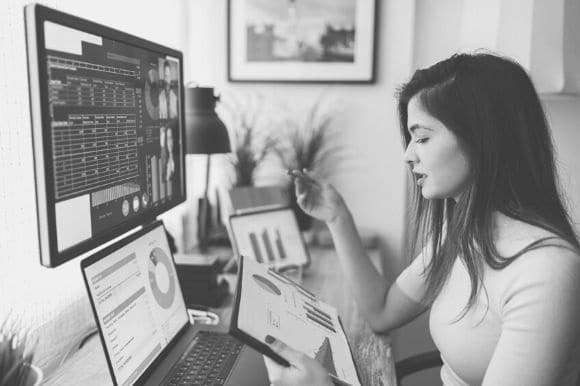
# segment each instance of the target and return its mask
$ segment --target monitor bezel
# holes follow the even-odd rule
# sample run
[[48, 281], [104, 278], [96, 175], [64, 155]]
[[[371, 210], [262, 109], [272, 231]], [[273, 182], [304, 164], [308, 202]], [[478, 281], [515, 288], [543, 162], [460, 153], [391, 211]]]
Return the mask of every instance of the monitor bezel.
[[[79, 256], [139, 226], [154, 221], [157, 216], [186, 201], [185, 154], [185, 135], [183, 69], [183, 56], [182, 52], [88, 20], [36, 4], [30, 4], [25, 7], [25, 14], [30, 104], [32, 139], [34, 163], [37, 216], [40, 257], [41, 265], [48, 267], [55, 267]], [[48, 89], [46, 79], [47, 70], [44, 34], [44, 21], [51, 22], [144, 49], [157, 52], [163, 55], [179, 59], [179, 90], [181, 103], [179, 111], [180, 141], [179, 141], [181, 164], [180, 172], [181, 190], [178, 198], [152, 209], [144, 215], [137, 216], [88, 239], [59, 252], [57, 243], [54, 187], [53, 174], [53, 165], [44, 161], [52, 158], [50, 131], [42, 128], [50, 126], [50, 117], [48, 107]]]

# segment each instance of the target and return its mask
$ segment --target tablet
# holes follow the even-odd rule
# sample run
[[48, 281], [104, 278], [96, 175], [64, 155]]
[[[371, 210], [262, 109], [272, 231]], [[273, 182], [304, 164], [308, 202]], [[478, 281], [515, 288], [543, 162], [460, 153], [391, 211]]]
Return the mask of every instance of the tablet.
[[273, 351], [265, 342], [266, 335], [270, 335], [317, 360], [325, 367], [331, 377], [340, 384], [361, 385], [348, 342], [335, 308], [319, 300], [311, 292], [265, 265], [241, 256], [239, 262], [238, 279], [230, 328], [230, 333], [237, 338], [280, 364], [288, 366], [288, 361]]
[[272, 209], [254, 211], [231, 215], [229, 221], [229, 230], [234, 252], [237, 257], [243, 255], [251, 258], [256, 261], [267, 265], [277, 270], [292, 266], [305, 266], [309, 264], [310, 258], [294, 213], [290, 207], [279, 207]]

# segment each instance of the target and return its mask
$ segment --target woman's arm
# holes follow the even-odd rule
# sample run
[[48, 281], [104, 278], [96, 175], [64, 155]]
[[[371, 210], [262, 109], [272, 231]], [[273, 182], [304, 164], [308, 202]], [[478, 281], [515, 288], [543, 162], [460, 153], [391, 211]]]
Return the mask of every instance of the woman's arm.
[[[378, 273], [366, 254], [352, 216], [340, 194], [330, 184], [321, 182], [311, 177], [303, 171], [292, 170], [287, 173], [294, 179], [298, 205], [308, 214], [327, 223], [331, 232], [339, 260], [354, 296], [363, 315], [374, 331], [381, 332], [387, 332], [410, 321], [428, 308], [405, 295], [397, 284], [391, 285], [383, 276]], [[413, 274], [406, 275], [405, 283], [414, 288], [421, 288], [424, 281], [423, 277], [414, 273], [418, 270], [413, 270]]]
[[328, 223], [340, 263], [359, 309], [374, 332], [387, 332], [399, 327], [411, 321], [427, 309], [428, 307], [412, 299], [403, 292], [397, 283], [388, 283], [385, 277], [379, 274], [366, 254], [351, 214], [345, 206], [343, 211], [333, 221]]

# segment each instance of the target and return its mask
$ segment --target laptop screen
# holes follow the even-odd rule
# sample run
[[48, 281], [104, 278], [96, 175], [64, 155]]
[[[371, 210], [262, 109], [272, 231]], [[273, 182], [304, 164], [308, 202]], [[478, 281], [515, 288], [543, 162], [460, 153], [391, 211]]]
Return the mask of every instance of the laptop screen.
[[103, 256], [84, 268], [84, 273], [89, 293], [100, 327], [108, 357], [116, 380], [119, 385], [132, 384], [158, 356], [188, 321], [187, 313], [172, 257], [163, 225], [158, 225], [126, 244]]

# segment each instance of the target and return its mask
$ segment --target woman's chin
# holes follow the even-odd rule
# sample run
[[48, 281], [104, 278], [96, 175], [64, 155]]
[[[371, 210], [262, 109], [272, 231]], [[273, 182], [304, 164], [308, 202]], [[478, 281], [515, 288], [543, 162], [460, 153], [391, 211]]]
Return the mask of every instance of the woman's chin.
[[431, 193], [428, 188], [427, 190], [425, 187], [426, 186], [420, 186], [419, 189], [421, 189], [421, 193], [423, 197], [423, 198], [427, 199], [431, 199], [433, 198]]
[[422, 187], [421, 190], [422, 195], [425, 199], [429, 200], [438, 199], [448, 198], [447, 197], [446, 195], [439, 194], [436, 192], [434, 192], [434, 191], [424, 187]]
[[422, 194], [423, 198], [429, 200], [437, 198], [435, 197], [434, 197], [428, 194], [425, 194], [423, 191]]

